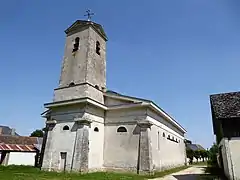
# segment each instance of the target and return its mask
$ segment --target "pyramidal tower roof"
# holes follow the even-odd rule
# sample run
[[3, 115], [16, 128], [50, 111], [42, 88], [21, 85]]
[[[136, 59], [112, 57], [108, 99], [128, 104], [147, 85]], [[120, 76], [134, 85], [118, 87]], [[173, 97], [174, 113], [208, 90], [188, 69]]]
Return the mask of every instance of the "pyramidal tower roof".
[[78, 20], [74, 22], [70, 27], [65, 30], [65, 32], [67, 35], [71, 35], [72, 33], [82, 29], [84, 28], [88, 28], [90, 26], [100, 35], [107, 41], [107, 36], [102, 26], [101, 25], [91, 21], [85, 20]]

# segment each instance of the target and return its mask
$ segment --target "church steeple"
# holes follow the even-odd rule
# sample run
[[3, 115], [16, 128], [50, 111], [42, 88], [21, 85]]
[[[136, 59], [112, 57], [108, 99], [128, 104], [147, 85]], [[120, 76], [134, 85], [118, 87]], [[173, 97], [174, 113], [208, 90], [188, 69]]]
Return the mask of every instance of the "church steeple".
[[[58, 89], [65, 88], [71, 88], [75, 86], [80, 86], [84, 84], [88, 84], [102, 91], [106, 88], [106, 45], [107, 37], [105, 31], [101, 25], [91, 21], [90, 20], [92, 14], [88, 10], [88, 20], [78, 20], [73, 23], [70, 27], [65, 30], [66, 36], [65, 50], [64, 55]], [[79, 91], [79, 97], [81, 96]]]

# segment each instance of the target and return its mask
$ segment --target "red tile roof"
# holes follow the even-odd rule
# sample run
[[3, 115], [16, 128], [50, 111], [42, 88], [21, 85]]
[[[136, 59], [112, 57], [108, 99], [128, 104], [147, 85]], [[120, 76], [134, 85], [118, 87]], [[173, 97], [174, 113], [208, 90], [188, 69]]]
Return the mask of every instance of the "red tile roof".
[[24, 145], [8, 144], [0, 144], [0, 151], [14, 151], [29, 152], [35, 152], [37, 151], [34, 147], [33, 145]]
[[27, 145], [29, 145], [38, 144], [38, 140], [37, 137], [33, 137], [21, 136], [16, 136], [4, 135], [0, 135], [0, 143], [9, 144]]

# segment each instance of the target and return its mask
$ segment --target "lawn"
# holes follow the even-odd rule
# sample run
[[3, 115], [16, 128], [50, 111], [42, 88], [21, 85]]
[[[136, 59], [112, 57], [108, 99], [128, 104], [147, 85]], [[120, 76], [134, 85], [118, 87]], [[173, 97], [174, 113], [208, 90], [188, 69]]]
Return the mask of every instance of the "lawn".
[[101, 180], [142, 180], [149, 179], [157, 177], [161, 177], [187, 168], [187, 166], [180, 167], [165, 171], [159, 172], [152, 176], [146, 176], [134, 174], [126, 173], [99, 172], [86, 174], [70, 173], [43, 172], [37, 168], [25, 166], [0, 166], [0, 180], [96, 180], [94, 179]]

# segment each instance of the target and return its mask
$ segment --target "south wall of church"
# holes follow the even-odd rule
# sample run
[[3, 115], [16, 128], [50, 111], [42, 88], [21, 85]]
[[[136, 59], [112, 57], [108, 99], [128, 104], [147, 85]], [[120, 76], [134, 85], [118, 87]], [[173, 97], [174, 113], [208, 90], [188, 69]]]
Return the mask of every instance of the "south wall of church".
[[[136, 171], [137, 167], [138, 156], [139, 138], [139, 128], [137, 125], [137, 120], [146, 118], [145, 112], [147, 112], [143, 109], [131, 109], [117, 110], [107, 111], [106, 115], [105, 124], [105, 128], [104, 151], [104, 167], [107, 169], [117, 168]], [[120, 127], [126, 128], [127, 132], [117, 132]]]
[[185, 146], [183, 133], [179, 133], [179, 131], [175, 131], [175, 129], [171, 126], [167, 126], [170, 122], [161, 123], [164, 121], [168, 121], [153, 112], [149, 113], [148, 112], [147, 120], [148, 120], [153, 123], [152, 127], [151, 128], [150, 136], [152, 144], [152, 154], [153, 168], [156, 170], [163, 170], [182, 165], [184, 165], [186, 158]]

